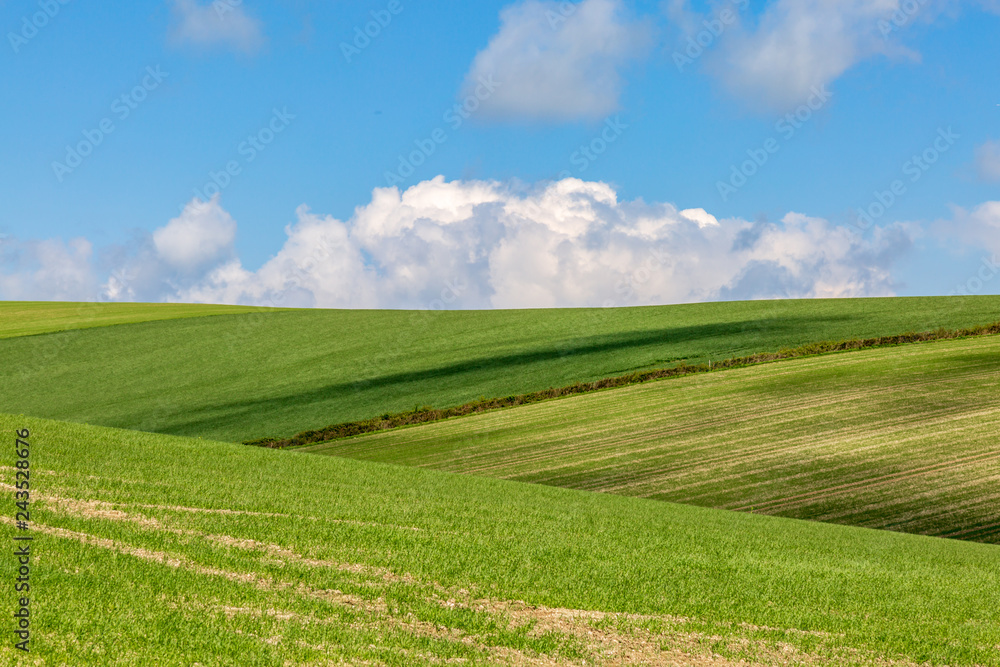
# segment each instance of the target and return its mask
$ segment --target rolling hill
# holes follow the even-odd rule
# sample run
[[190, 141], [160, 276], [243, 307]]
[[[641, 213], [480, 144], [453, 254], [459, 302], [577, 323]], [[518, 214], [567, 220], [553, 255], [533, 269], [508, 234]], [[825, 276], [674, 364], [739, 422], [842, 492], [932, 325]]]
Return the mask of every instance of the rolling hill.
[[993, 335], [819, 356], [670, 379], [329, 442], [302, 449], [318, 453], [703, 506], [994, 543], [1000, 543], [1000, 348], [1000, 336]]
[[255, 310], [245, 313], [126, 323], [135, 320], [214, 311], [194, 306], [122, 306], [103, 304], [87, 307], [85, 322], [74, 323], [71, 306], [27, 309], [7, 303], [8, 332], [27, 332], [122, 322], [108, 326], [0, 339], [0, 364], [8, 371], [0, 388], [1, 409], [43, 417], [149, 431], [236, 441], [293, 434], [306, 429], [410, 409], [415, 405], [454, 406], [477, 398], [523, 393], [650, 368], [728, 358], [815, 342], [987, 324], [1000, 319], [1000, 297], [974, 297], [733, 302], [660, 307], [581, 310], [479, 311], [393, 311]]
[[[1000, 580], [1000, 552], [990, 545], [807, 522], [329, 457], [13, 416], [0, 416], [0, 427], [12, 449], [15, 430], [30, 429], [33, 660], [53, 664], [186, 664], [241, 665], [332, 664], [626, 664], [999, 665], [1000, 623], [995, 612]], [[11, 582], [16, 561], [2, 557], [0, 575]], [[15, 660], [12, 642], [1, 644], [0, 655], [9, 665]], [[3, 596], [3, 613], [11, 619], [13, 595]], [[12, 507], [3, 521], [14, 534]]]
[[253, 312], [276, 312], [275, 310], [241, 306], [229, 306], [186, 304], [85, 303], [66, 302], [0, 302], [0, 339], [135, 323]]

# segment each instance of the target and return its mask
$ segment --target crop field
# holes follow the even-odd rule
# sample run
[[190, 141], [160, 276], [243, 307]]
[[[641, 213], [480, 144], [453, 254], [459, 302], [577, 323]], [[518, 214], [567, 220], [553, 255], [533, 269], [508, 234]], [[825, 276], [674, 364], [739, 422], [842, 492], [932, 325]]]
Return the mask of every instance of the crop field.
[[[15, 416], [0, 416], [0, 431], [12, 446], [15, 430], [31, 430], [32, 652], [26, 664], [198, 664], [209, 665], [362, 664], [631, 664], [717, 666], [754, 664], [867, 665], [1000, 665], [1000, 621], [995, 610], [1000, 585], [1000, 551], [989, 545], [733, 512], [412, 468]], [[12, 581], [14, 559], [2, 557], [0, 576]], [[1, 643], [0, 661], [13, 665], [13, 646]], [[10, 492], [14, 469], [5, 465], [4, 490]], [[11, 596], [3, 596], [3, 615], [11, 619]], [[13, 509], [1, 519], [13, 534]], [[796, 373], [791, 362], [781, 372]]]
[[654, 382], [304, 447], [304, 451], [710, 507], [1000, 544], [1000, 336], [988, 336], [812, 357]]
[[[88, 305], [84, 317], [75, 305], [30, 306], [34, 319], [24, 317], [17, 304], [4, 306], [7, 338], [0, 340], [0, 366], [11, 370], [0, 385], [0, 405], [5, 411], [63, 420], [232, 441], [291, 435], [307, 429], [425, 406], [448, 407], [484, 397], [500, 397], [604, 378], [637, 370], [729, 358], [816, 342], [988, 324], [998, 320], [1000, 296], [967, 297], [735, 302], [645, 308], [506, 311], [366, 311], [282, 310], [139, 322], [143, 319], [221, 312], [194, 306]], [[28, 336], [15, 334], [118, 322], [116, 325]]]

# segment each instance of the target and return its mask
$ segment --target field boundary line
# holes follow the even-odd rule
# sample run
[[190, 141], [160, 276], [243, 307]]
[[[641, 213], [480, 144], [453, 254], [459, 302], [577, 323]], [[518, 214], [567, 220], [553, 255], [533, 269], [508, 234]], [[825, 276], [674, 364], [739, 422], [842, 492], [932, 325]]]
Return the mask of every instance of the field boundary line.
[[673, 367], [644, 371], [583, 383], [579, 382], [563, 387], [492, 399], [484, 398], [455, 407], [438, 409], [428, 406], [401, 413], [387, 413], [372, 419], [334, 424], [321, 429], [304, 431], [288, 438], [268, 437], [244, 442], [245, 445], [281, 449], [324, 443], [360, 435], [393, 430], [401, 427], [440, 421], [451, 418], [494, 411], [559, 398], [640, 384], [662, 379], [721, 371], [804, 357], [816, 357], [831, 354], [944, 340], [961, 339], [1000, 334], [1000, 320], [991, 324], [956, 330], [941, 329], [917, 333], [908, 333], [864, 339], [853, 339], [834, 342], [824, 341], [769, 353], [762, 353], [699, 365], [688, 365], [683, 362]]

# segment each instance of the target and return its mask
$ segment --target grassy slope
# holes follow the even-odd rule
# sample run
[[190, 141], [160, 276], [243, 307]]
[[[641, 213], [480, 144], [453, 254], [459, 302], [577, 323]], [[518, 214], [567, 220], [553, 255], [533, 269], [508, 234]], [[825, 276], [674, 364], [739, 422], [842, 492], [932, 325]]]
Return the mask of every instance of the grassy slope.
[[[679, 664], [730, 665], [712, 654], [776, 664], [800, 658], [824, 664], [870, 664], [873, 653], [933, 664], [1000, 665], [1000, 623], [995, 612], [1000, 580], [1000, 551], [994, 546], [736, 513], [416, 469], [1, 415], [6, 485], [13, 483], [13, 430], [31, 428], [34, 541], [33, 600], [34, 658], [60, 664], [158, 664], [326, 664], [326, 658], [393, 664], [422, 664], [436, 658], [466, 658], [475, 664], [492, 655], [506, 662], [540, 653], [593, 665], [595, 657], [655, 657], [663, 646]], [[13, 558], [0, 558], [0, 578], [12, 581]], [[638, 613], [645, 617], [571, 613], [567, 609]], [[10, 620], [14, 593], [3, 596], [3, 614]], [[0, 656], [12, 662], [11, 642], [1, 643]], [[3, 518], [9, 544], [13, 506]]]
[[1000, 297], [766, 301], [626, 309], [432, 312], [376, 311], [290, 311], [146, 323], [0, 341], [0, 366], [12, 370], [0, 389], [0, 406], [11, 412], [145, 430], [235, 440], [290, 435], [309, 428], [413, 408], [415, 404], [456, 405], [481, 396], [503, 396], [672, 364], [681, 358], [694, 363], [818, 341], [990, 323], [999, 319]]
[[0, 302], [0, 339], [55, 332], [151, 321], [165, 320], [225, 314], [243, 313], [259, 309], [241, 306], [196, 305], [186, 304], [85, 303], [56, 302]]
[[336, 455], [691, 504], [918, 533], [1000, 543], [1000, 439], [1000, 335], [821, 356], [668, 380], [331, 442], [305, 449]]

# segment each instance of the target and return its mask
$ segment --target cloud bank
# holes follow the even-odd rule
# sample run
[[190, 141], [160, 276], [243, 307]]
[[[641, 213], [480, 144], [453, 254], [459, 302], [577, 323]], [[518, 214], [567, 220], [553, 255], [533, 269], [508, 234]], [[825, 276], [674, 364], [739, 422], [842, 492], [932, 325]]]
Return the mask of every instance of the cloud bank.
[[893, 294], [892, 266], [912, 246], [912, 234], [900, 224], [875, 229], [864, 238], [847, 228], [798, 213], [789, 213], [777, 222], [718, 219], [703, 209], [679, 210], [671, 204], [620, 200], [610, 185], [571, 178], [528, 186], [490, 181], [447, 181], [441, 176], [406, 189], [381, 188], [346, 221], [314, 213], [303, 205], [285, 230], [287, 239], [269, 261], [255, 270], [245, 267], [232, 249], [237, 227], [218, 199], [191, 202], [179, 216], [127, 249], [102, 251], [103, 268], [92, 268], [90, 245], [82, 239], [65, 244], [46, 242], [32, 246], [32, 268], [22, 262], [0, 276], [2, 298], [56, 298], [199, 302], [333, 308], [498, 308], [623, 306], [731, 299], [875, 296]]
[[891, 264], [911, 243], [901, 226], [884, 229], [867, 241], [826, 221], [792, 213], [776, 224], [716, 219], [701, 208], [679, 211], [671, 205], [621, 202], [608, 184], [567, 179], [522, 191], [497, 182], [446, 182], [442, 176], [401, 192], [394, 188], [376, 189], [369, 205], [359, 208], [348, 222], [315, 214], [301, 206], [283, 248], [259, 270], [249, 271], [236, 259], [217, 267], [196, 284], [170, 297], [182, 301], [359, 308], [370, 307], [417, 307], [511, 308], [628, 305], [710, 300], [715, 298], [834, 297], [892, 294]]

